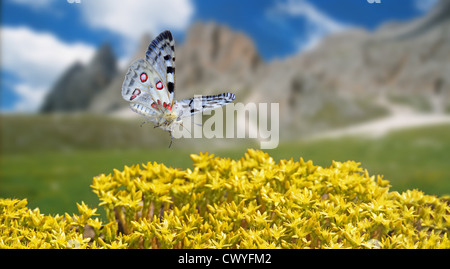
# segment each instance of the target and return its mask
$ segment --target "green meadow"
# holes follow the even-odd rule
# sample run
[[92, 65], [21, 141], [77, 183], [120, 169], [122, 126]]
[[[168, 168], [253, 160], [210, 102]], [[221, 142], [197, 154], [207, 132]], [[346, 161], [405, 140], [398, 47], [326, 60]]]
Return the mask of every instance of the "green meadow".
[[[112, 173], [114, 169], [122, 170], [124, 166], [155, 161], [166, 165], [183, 169], [191, 167], [190, 154], [205, 151], [206, 146], [200, 147], [186, 139], [174, 140], [173, 148], [167, 148], [171, 138], [160, 129], [154, 130], [151, 124], [140, 127], [138, 122], [134, 122], [84, 115], [78, 116], [24, 115], [20, 116], [2, 115], [1, 129], [0, 198], [27, 198], [29, 208], [39, 207], [42, 212], [48, 214], [76, 213], [76, 203], [83, 201], [92, 207], [97, 207], [99, 201], [89, 188], [93, 177], [102, 173]], [[308, 141], [282, 141], [277, 149], [266, 150], [276, 161], [283, 159], [299, 159], [312, 160], [315, 165], [329, 166], [333, 160], [338, 161], [356, 160], [372, 175], [380, 174], [392, 184], [391, 190], [403, 191], [409, 189], [420, 189], [427, 194], [450, 195], [450, 124], [397, 131], [379, 139], [354, 138], [344, 138]], [[237, 144], [230, 139], [230, 146], [210, 151], [218, 156], [236, 159], [242, 158], [248, 147], [259, 149], [259, 144], [247, 141]]]

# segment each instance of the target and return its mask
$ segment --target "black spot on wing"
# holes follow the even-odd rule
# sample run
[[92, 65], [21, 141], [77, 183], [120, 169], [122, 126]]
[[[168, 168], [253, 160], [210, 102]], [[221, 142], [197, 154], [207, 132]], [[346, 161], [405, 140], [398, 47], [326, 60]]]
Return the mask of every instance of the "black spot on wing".
[[172, 82], [168, 82], [167, 84], [169, 93], [173, 93], [174, 91], [174, 83]]

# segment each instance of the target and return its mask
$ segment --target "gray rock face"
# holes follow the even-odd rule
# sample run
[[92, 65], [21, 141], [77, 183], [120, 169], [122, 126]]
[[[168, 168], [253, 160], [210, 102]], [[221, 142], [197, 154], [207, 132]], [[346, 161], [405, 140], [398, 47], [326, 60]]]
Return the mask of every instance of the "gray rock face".
[[117, 74], [116, 59], [109, 45], [107, 44], [100, 47], [90, 63], [86, 67], [77, 62], [67, 70], [56, 83], [47, 96], [40, 110], [42, 112], [70, 112], [84, 110], [88, 108], [94, 96], [103, 91], [106, 87]]
[[253, 76], [256, 69], [263, 64], [258, 54], [252, 41], [245, 35], [241, 33], [231, 31], [229, 28], [212, 23], [201, 24], [197, 22], [188, 32], [185, 43], [181, 46], [177, 52], [177, 83], [186, 88], [201, 86], [203, 84], [210, 86], [211, 82], [224, 80], [224, 78], [234, 81], [243, 81]]

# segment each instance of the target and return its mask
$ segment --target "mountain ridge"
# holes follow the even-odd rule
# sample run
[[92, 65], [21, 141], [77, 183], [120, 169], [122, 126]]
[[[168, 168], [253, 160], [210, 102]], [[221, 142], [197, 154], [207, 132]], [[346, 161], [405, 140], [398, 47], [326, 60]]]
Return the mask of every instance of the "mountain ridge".
[[106, 88], [106, 87], [117, 74], [117, 60], [109, 44], [103, 44], [97, 51], [90, 62], [86, 65], [77, 62], [70, 66], [56, 82], [46, 97], [42, 106], [39, 111], [43, 113], [56, 112], [73, 112], [87, 109], [93, 98]]
[[[450, 110], [450, 27], [450, 1], [442, 1], [424, 17], [400, 24], [386, 24], [373, 33], [360, 29], [352, 29], [327, 37], [316, 47], [306, 52], [296, 54], [288, 58], [266, 62], [260, 56], [252, 40], [245, 35], [213, 22], [197, 22], [189, 29], [183, 44], [176, 44], [176, 67], [177, 99], [187, 98], [197, 94], [216, 94], [227, 91], [237, 94], [236, 102], [249, 103], [280, 103], [280, 126], [285, 136], [299, 136], [372, 119], [390, 112], [383, 107], [371, 101], [382, 95], [393, 102], [400, 99], [413, 103], [422, 102], [429, 112], [442, 113]], [[96, 91], [86, 109], [87, 112], [123, 116], [137, 116], [129, 110], [127, 101], [123, 100], [120, 92], [126, 69], [117, 71], [117, 75], [102, 90]], [[147, 34], [142, 40], [133, 60], [144, 57], [150, 38]]]

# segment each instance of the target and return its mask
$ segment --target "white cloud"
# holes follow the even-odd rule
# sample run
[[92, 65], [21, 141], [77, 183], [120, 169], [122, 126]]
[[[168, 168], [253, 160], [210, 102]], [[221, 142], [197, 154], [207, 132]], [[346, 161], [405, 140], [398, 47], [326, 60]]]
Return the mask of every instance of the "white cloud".
[[[11, 86], [17, 95], [21, 97], [23, 101], [19, 105], [18, 109], [31, 108], [35, 109], [41, 104], [43, 97], [60, 74], [73, 63], [77, 61], [85, 63], [91, 59], [95, 51], [95, 47], [81, 43], [74, 43], [70, 44], [66, 43], [50, 33], [36, 32], [27, 27], [2, 27], [1, 30], [2, 39], [1, 50], [2, 68], [7, 71], [15, 75], [19, 80]], [[28, 106], [20, 105], [22, 104], [28, 104]]]
[[38, 110], [44, 98], [47, 93], [47, 87], [37, 87], [30, 85], [26, 83], [20, 83], [14, 86], [14, 90], [16, 94], [20, 97], [19, 101], [15, 103], [12, 109], [13, 111], [28, 112], [34, 112]]
[[279, 3], [276, 9], [289, 15], [294, 16], [302, 16], [306, 18], [309, 22], [318, 26], [331, 32], [335, 32], [343, 29], [344, 27], [342, 24], [332, 19], [305, 0], [290, 0], [284, 3]]
[[422, 12], [426, 12], [433, 8], [438, 1], [439, 0], [415, 0], [414, 3], [415, 8], [420, 11]]
[[314, 49], [322, 40], [326, 33], [325, 33], [321, 31], [307, 31], [304, 36], [294, 39], [299, 51], [306, 51]]
[[154, 35], [165, 29], [183, 30], [187, 27], [194, 12], [194, 7], [190, 0], [164, 0], [166, 1], [154, 0], [145, 1], [131, 0], [126, 1], [120, 0], [96, 0], [94, 1], [83, 1], [80, 5], [83, 16], [89, 26], [96, 28], [105, 29], [117, 33], [127, 38], [134, 39], [131, 41], [135, 41], [142, 37], [142, 33], [150, 33]]
[[346, 24], [335, 20], [330, 17], [305, 0], [289, 0], [285, 2], [278, 2], [273, 8], [271, 12], [274, 12], [279, 15], [287, 15], [293, 17], [303, 17], [307, 22], [307, 27], [303, 37], [296, 39], [296, 41], [300, 50], [306, 50], [315, 47], [326, 35], [344, 30], [348, 27]]

